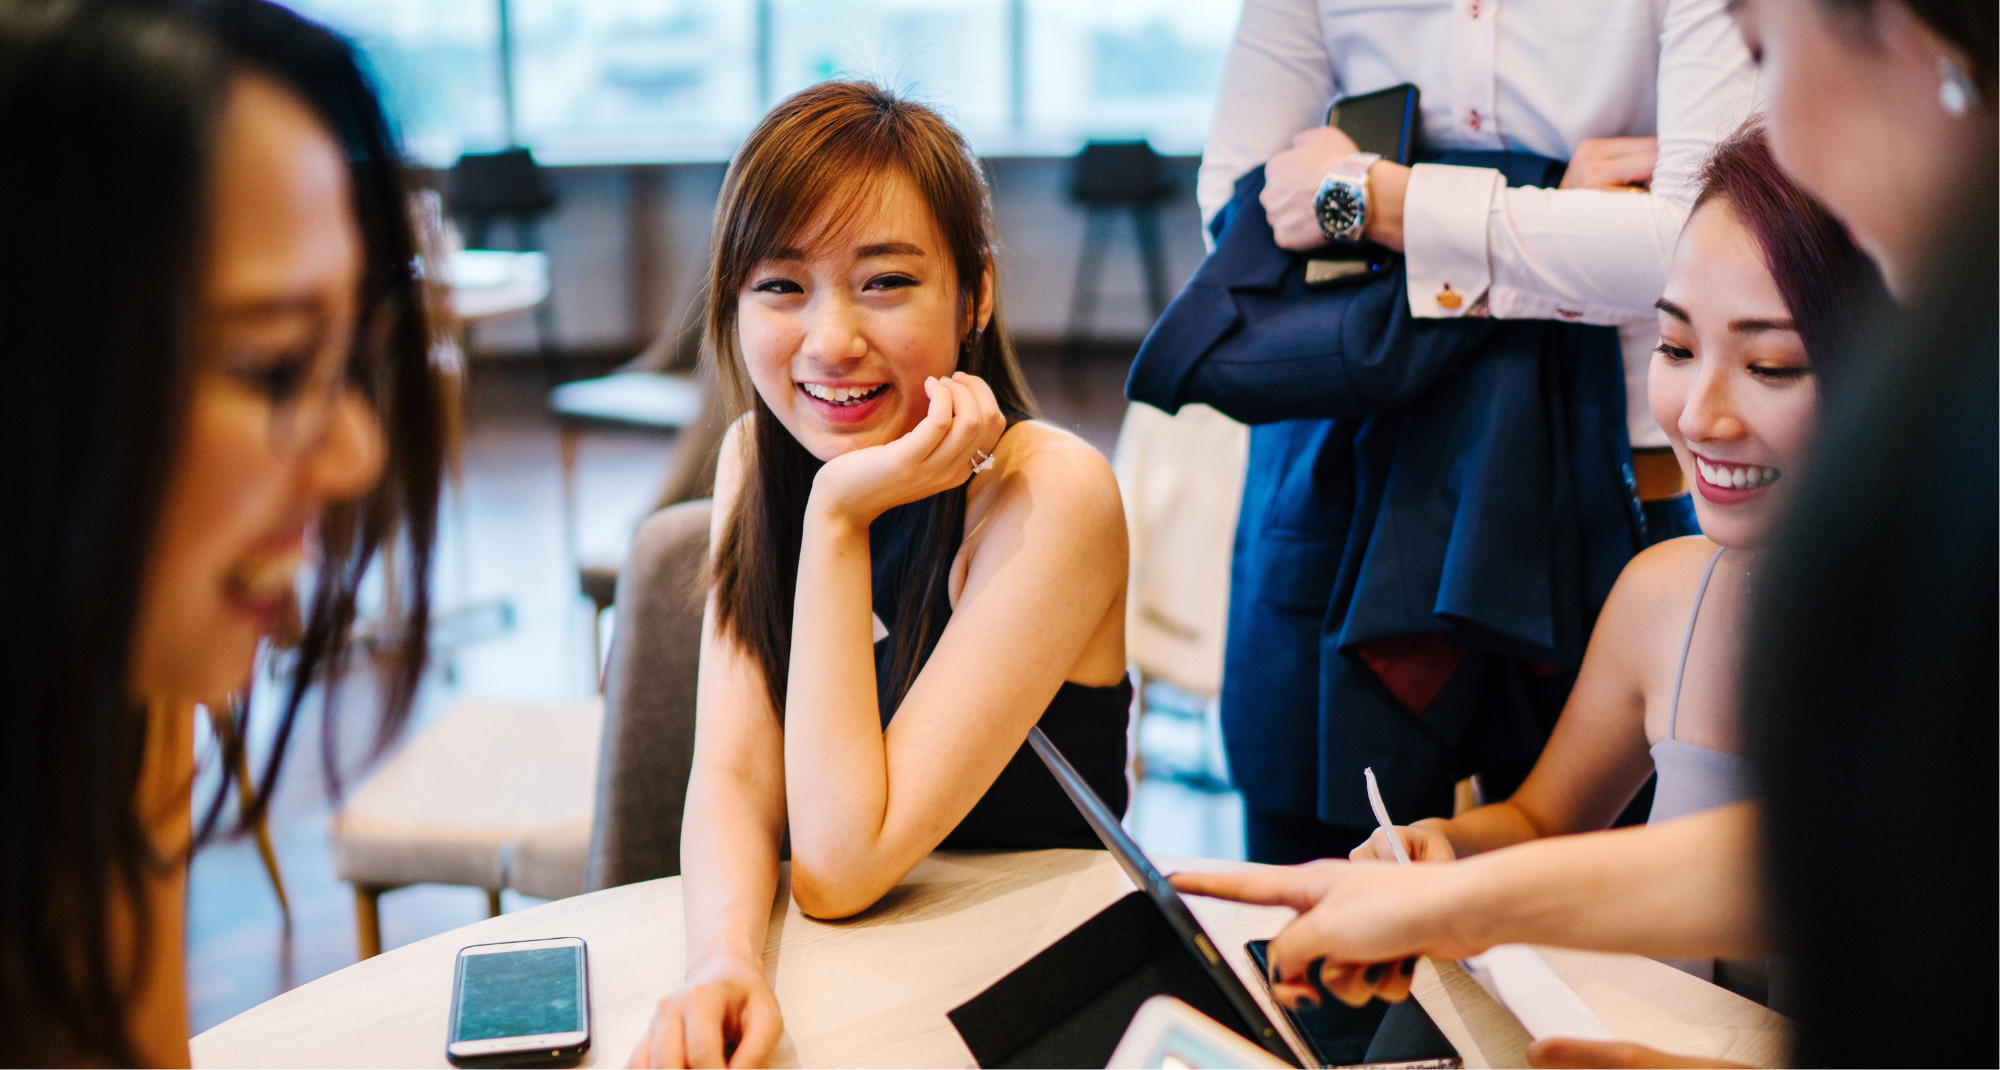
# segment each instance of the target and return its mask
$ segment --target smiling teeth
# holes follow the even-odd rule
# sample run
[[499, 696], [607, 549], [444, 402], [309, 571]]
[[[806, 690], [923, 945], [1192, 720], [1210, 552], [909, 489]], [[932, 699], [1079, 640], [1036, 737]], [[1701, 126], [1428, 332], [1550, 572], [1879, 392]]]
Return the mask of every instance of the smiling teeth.
[[1766, 467], [1712, 464], [1697, 457], [1695, 463], [1702, 478], [1713, 486], [1732, 489], [1750, 489], [1774, 483], [1782, 475], [1778, 469]]
[[229, 575], [230, 585], [238, 595], [254, 602], [263, 602], [280, 596], [292, 587], [295, 575], [302, 562], [302, 553], [286, 553], [240, 564]]
[[811, 396], [817, 399], [838, 405], [852, 405], [871, 397], [882, 389], [883, 384], [864, 387], [829, 387], [812, 383], [800, 383], [801, 388]]

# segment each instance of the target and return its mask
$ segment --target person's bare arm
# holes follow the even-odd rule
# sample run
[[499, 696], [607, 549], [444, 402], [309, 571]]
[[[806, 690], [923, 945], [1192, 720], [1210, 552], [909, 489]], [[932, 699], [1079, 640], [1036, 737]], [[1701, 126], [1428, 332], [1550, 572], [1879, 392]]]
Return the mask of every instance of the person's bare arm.
[[[636, 1066], [757, 1066], [767, 1061], [782, 1032], [780, 1011], [763, 973], [764, 950], [778, 879], [778, 853], [786, 822], [782, 732], [757, 670], [734, 640], [717, 631], [715, 599], [711, 593], [704, 615], [698, 686], [695, 750], [685, 806], [681, 852], [687, 960], [684, 984], [659, 1003], [652, 1026], [631, 1059]], [[711, 518], [711, 547], [718, 546], [743, 478], [744, 423], [739, 422], [725, 437], [719, 454], [716, 497]]]
[[[1673, 625], [1684, 616], [1693, 581], [1690, 566], [1698, 570], [1713, 544], [1676, 541], [1649, 548], [1633, 559], [1619, 577], [1594, 628], [1577, 681], [1547, 745], [1530, 775], [1514, 795], [1449, 819], [1425, 818], [1400, 831], [1414, 860], [1443, 862], [1543, 837], [1603, 829], [1610, 826], [1653, 770], [1646, 730], [1646, 683], [1649, 672], [1658, 672], [1679, 630]], [[1380, 830], [1349, 856], [1358, 862], [1393, 857]]]
[[1396, 1001], [1408, 994], [1409, 974], [1392, 966], [1416, 954], [1462, 959], [1498, 944], [1520, 942], [1668, 957], [1752, 958], [1768, 953], [1763, 903], [1757, 804], [1741, 803], [1658, 824], [1538, 840], [1446, 865], [1399, 866], [1332, 861], [1227, 874], [1186, 873], [1173, 876], [1174, 886], [1188, 893], [1291, 907], [1301, 912], [1270, 944], [1270, 960], [1288, 1002], [1310, 994], [1303, 972], [1320, 962], [1322, 981], [1338, 998], [1357, 1006], [1375, 993]]
[[[1653, 771], [1646, 727], [1646, 686], [1649, 675], [1670, 666], [1696, 575], [1713, 546], [1704, 540], [1678, 540], [1649, 548], [1628, 564], [1611, 592], [1595, 626], [1577, 681], [1547, 745], [1530, 775], [1514, 795], [1449, 819], [1425, 819], [1403, 830], [1414, 859], [1433, 861], [1461, 858], [1537, 838], [1608, 828]], [[1356, 860], [1381, 860], [1391, 856], [1380, 830], [1350, 856]]]
[[[930, 460], [876, 473], [836, 467], [871, 450], [842, 456], [823, 468], [808, 506], [795, 612], [785, 742], [790, 801], [793, 896], [805, 913], [820, 917], [848, 916], [873, 904], [949, 833], [992, 784], [1097, 634], [1123, 588], [1126, 570], [1123, 514], [1109, 465], [1078, 442], [1071, 448], [1041, 448], [991, 474], [1000, 481], [953, 616], [885, 733], [881, 727], [871, 646], [868, 523], [885, 508], [869, 488], [925, 483]], [[984, 384], [968, 375], [942, 381], [929, 418], [909, 437], [922, 440], [922, 456], [942, 460], [944, 477], [964, 481], [975, 433], [959, 442], [952, 414], [974, 414], [996, 441], [1004, 425]]]

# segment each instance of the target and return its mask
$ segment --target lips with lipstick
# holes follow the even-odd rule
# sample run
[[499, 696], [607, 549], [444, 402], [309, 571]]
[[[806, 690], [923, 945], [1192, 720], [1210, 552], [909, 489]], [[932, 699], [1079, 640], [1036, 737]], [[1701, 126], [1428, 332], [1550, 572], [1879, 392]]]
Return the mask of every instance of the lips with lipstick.
[[1766, 486], [1777, 481], [1781, 476], [1780, 470], [1769, 467], [1711, 462], [1696, 455], [1693, 460], [1702, 479], [1712, 486], [1728, 489], [1748, 490]]
[[843, 407], [858, 405], [874, 397], [887, 387], [886, 383], [851, 386], [831, 386], [814, 383], [799, 383], [800, 390], [819, 401]]

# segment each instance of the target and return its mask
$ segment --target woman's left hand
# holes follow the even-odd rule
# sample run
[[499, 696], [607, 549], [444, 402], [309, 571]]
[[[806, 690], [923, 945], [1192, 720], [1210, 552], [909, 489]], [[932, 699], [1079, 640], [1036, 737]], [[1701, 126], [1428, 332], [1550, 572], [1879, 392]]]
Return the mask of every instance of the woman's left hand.
[[826, 463], [815, 478], [810, 507], [863, 527], [890, 509], [940, 493], [964, 483], [973, 475], [975, 454], [988, 455], [997, 447], [1007, 423], [990, 388], [981, 378], [958, 371], [948, 378], [925, 379], [925, 389], [930, 401], [928, 413], [916, 427], [895, 441], [843, 454]]

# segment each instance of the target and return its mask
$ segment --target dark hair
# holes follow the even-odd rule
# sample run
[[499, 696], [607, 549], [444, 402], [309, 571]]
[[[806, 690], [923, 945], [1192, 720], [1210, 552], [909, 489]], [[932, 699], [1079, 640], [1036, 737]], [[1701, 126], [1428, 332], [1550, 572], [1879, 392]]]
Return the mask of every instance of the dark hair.
[[168, 4], [0, 0], [0, 302], [0, 651], [12, 712], [0, 736], [0, 1039], [11, 1063], [138, 1062], [125, 1005], [145, 962], [113, 962], [113, 929], [127, 932], [142, 959], [147, 945], [146, 878], [186, 861], [159, 855], [134, 810], [148, 719], [129, 678], [141, 590], [185, 416], [193, 366], [192, 327], [207, 250], [211, 162], [232, 71], [257, 70], [297, 93], [332, 131], [346, 152], [366, 259], [362, 317], [347, 372], [380, 414], [388, 439], [389, 474], [373, 494], [324, 516], [317, 578], [291, 688], [253, 815], [263, 808], [308, 684], [333, 677], [344, 662], [359, 579], [377, 553], [399, 536], [406, 545], [403, 601], [383, 608], [401, 666], [385, 685], [384, 738], [403, 720], [424, 658], [427, 577], [441, 467], [440, 398], [393, 143], [377, 102], [339, 38], [277, 7], [249, 0], [204, 3], [194, 15]]
[[[933, 111], [865, 81], [832, 81], [806, 89], [780, 103], [762, 120], [732, 160], [721, 191], [711, 249], [706, 316], [706, 349], [735, 414], [751, 412], [750, 470], [712, 560], [720, 627], [745, 647], [761, 671], [774, 708], [783, 716], [803, 518], [819, 461], [785, 430], [752, 386], [737, 343], [738, 295], [753, 267], [796, 240], [822, 211], [841, 219], [866, 202], [875, 179], [898, 172], [908, 177], [935, 218], [956, 268], [962, 322], [974, 323], [982, 278], [995, 257], [989, 192], [978, 164], [962, 137]], [[962, 539], [966, 496], [964, 485], [893, 510], [877, 521], [871, 535], [890, 552], [878, 568], [876, 589], [894, 591], [896, 630], [887, 671], [878, 676], [878, 701], [893, 710], [920, 670], [947, 610], [948, 569]], [[1009, 421], [1032, 416], [1033, 403], [1002, 326], [997, 280], [985, 329], [970, 329], [961, 347], [958, 369], [985, 379]]]
[[[1762, 867], [1774, 948], [1787, 959], [1796, 1066], [1993, 1066], [2000, 1062], [1995, 1025], [2000, 989], [1990, 952], [2000, 940], [1996, 751], [2000, 751], [1996, 546], [2000, 544], [2000, 370], [1995, 238], [2000, 190], [1991, 165], [1953, 191], [1953, 230], [1941, 236], [1912, 308], [1833, 414], [1760, 574], [1741, 686], [1746, 753], [1756, 762], [1763, 804]], [[1854, 845], [1907, 841], [1918, 829], [1934, 831], [1890, 862], [1856, 864]], [[1922, 977], [1921, 984], [1857, 985], [1852, 965], [1864, 962], [1884, 977]]]
[[1735, 218], [1752, 234], [1801, 337], [1822, 390], [1837, 392], [1849, 370], [1845, 365], [1860, 341], [1890, 303], [1886, 290], [1875, 264], [1855, 245], [1846, 228], [1823, 207], [1789, 180], [1772, 156], [1761, 120], [1754, 118], [1718, 145], [1698, 175], [1697, 209], [1713, 199], [1726, 202]]
[[1818, 0], [1825, 7], [1849, 16], [1867, 16], [1882, 2], [1898, 2], [1940, 37], [1966, 54], [1974, 67], [1969, 73], [1978, 84], [1990, 108], [1994, 105], [1996, 86], [1996, 54], [2000, 52], [2000, 17], [1992, 0]]

